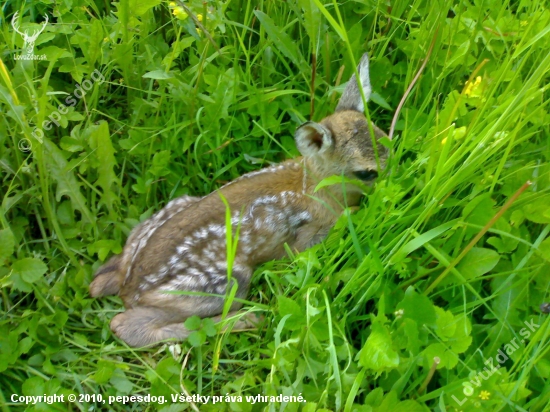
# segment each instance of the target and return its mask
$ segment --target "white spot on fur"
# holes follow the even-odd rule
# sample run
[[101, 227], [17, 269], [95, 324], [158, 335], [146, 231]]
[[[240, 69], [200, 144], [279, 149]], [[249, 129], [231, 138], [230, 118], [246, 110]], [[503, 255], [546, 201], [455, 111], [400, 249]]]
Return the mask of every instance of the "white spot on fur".
[[178, 263], [181, 258], [179, 256], [175, 255], [169, 259], [169, 264], [170, 266], [174, 266]]
[[211, 250], [205, 250], [204, 253], [206, 257], [210, 260], [215, 260], [216, 258], [217, 257], [215, 252]]
[[216, 268], [220, 271], [225, 273], [227, 270], [227, 263], [224, 259], [224, 261], [219, 261], [215, 263]]
[[201, 270], [200, 272], [197, 268], [191, 267], [187, 269], [187, 275], [191, 276], [195, 276], [200, 277], [202, 275]]
[[208, 232], [206, 228], [202, 228], [198, 230], [192, 235], [195, 239], [202, 240], [206, 238], [208, 234]]
[[310, 213], [307, 211], [303, 211], [297, 215], [291, 215], [289, 221], [290, 219], [290, 224], [293, 226], [297, 226], [303, 223], [304, 222], [310, 222], [312, 218]]
[[163, 275], [155, 273], [156, 274], [150, 274], [145, 277], [145, 280], [150, 283], [153, 284], [155, 284], [161, 281], [163, 277]]
[[169, 282], [163, 285], [159, 289], [159, 291], [166, 291], [187, 290], [194, 289], [197, 285], [197, 281], [194, 277], [182, 275], [173, 279]]
[[189, 250], [189, 246], [187, 245], [181, 245], [176, 248], [178, 254], [181, 255], [182, 255]]
[[225, 235], [225, 226], [216, 224], [210, 224], [207, 229], [209, 233], [210, 233], [216, 236], [216, 237], [220, 237]]
[[175, 266], [174, 268], [179, 271], [185, 270], [188, 266], [184, 261], [179, 261]]

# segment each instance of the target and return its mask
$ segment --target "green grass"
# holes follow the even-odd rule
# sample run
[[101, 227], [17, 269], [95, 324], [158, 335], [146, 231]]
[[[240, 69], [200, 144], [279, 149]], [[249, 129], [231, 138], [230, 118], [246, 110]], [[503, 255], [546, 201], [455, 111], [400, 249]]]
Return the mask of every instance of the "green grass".
[[[495, 0], [457, 1], [361, 2], [324, 0], [185, 2], [194, 18], [160, 0], [119, 1], [27, 2], [15, 0], [2, 5], [0, 33], [0, 230], [0, 409], [25, 409], [9, 400], [12, 395], [79, 394], [166, 396], [167, 403], [100, 404], [89, 398], [77, 403], [28, 406], [28, 410], [117, 410], [352, 411], [546, 411], [550, 406], [550, 321], [539, 305], [550, 301], [550, 117], [548, 113], [550, 69], [550, 10], [544, 1], [499, 2]], [[389, 167], [366, 197], [358, 213], [343, 216], [324, 243], [289, 259], [265, 264], [256, 271], [246, 307], [266, 315], [261, 330], [213, 335], [211, 322], [196, 323], [193, 338], [174, 348], [131, 349], [112, 336], [108, 320], [123, 308], [119, 297], [91, 300], [87, 289], [95, 269], [112, 253], [119, 253], [132, 227], [182, 194], [204, 195], [244, 173], [298, 154], [292, 136], [300, 122], [330, 115], [362, 52], [369, 51], [374, 95], [367, 115], [387, 131], [400, 100], [422, 63], [434, 38], [435, 46], [424, 71], [398, 116]], [[48, 14], [51, 21], [37, 41], [34, 54], [48, 56], [42, 61], [15, 60], [24, 44], [9, 22], [18, 10], [23, 31]], [[32, 134], [96, 69], [104, 76], [38, 141]], [[205, 396], [243, 396], [243, 401], [189, 405], [169, 398], [184, 391]], [[302, 395], [308, 403], [246, 402], [245, 396], [274, 395]], [[490, 360], [501, 368], [491, 374]], [[435, 371], [434, 357], [441, 359]]]

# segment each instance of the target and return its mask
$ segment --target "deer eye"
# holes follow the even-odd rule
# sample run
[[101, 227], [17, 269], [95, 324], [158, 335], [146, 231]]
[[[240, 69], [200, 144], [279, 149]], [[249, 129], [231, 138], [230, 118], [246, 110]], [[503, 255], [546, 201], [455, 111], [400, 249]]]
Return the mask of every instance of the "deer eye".
[[362, 171], [357, 171], [353, 172], [355, 176], [359, 179], [363, 181], [369, 181], [373, 180], [378, 177], [378, 172], [374, 170], [360, 170]]

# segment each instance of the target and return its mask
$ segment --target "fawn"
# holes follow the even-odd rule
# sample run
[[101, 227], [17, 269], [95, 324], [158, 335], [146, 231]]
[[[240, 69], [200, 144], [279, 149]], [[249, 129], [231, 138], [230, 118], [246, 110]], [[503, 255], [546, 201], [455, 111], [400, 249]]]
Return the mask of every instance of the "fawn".
[[[304, 123], [295, 131], [295, 140], [302, 157], [246, 174], [218, 189], [230, 206], [232, 231], [239, 229], [237, 249], [232, 267], [232, 279], [238, 283], [237, 298], [245, 298], [254, 268], [262, 263], [285, 256], [285, 243], [294, 250], [301, 251], [323, 240], [345, 207], [359, 205], [361, 190], [350, 184], [346, 184], [345, 197], [341, 185], [326, 186], [314, 194], [315, 187], [323, 179], [334, 174], [369, 182], [377, 177], [377, 164], [358, 82], [354, 74], [347, 85], [334, 113], [321, 121]], [[132, 231], [121, 254], [113, 257], [98, 270], [89, 288], [92, 297], [119, 294], [128, 310], [113, 317], [110, 325], [113, 332], [130, 346], [143, 346], [171, 338], [184, 339], [190, 334], [183, 323], [189, 316], [212, 317], [223, 312], [225, 294], [228, 288], [226, 241], [225, 205], [217, 191], [202, 198], [183, 196], [169, 202], [165, 207]], [[371, 93], [368, 55], [364, 54], [358, 66], [361, 87], [367, 101]], [[380, 165], [384, 166], [388, 150], [378, 144]], [[218, 296], [174, 294], [169, 291], [201, 292]], [[373, 124], [372, 129], [377, 139], [387, 135]], [[236, 327], [249, 325], [251, 320], [241, 319]], [[242, 305], [234, 301], [230, 311], [238, 310]]]

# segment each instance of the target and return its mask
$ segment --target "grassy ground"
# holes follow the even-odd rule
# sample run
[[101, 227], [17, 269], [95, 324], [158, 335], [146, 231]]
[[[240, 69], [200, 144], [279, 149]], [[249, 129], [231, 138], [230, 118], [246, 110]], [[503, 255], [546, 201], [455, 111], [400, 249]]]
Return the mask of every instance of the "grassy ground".
[[[0, 287], [0, 404], [3, 411], [25, 408], [11, 400], [11, 395], [77, 395], [77, 402], [29, 405], [28, 410], [100, 410], [369, 411], [550, 410], [550, 320], [540, 305], [550, 300], [550, 118], [548, 111], [550, 56], [550, 12], [545, 1], [450, 0], [394, 2], [332, 2], [324, 0], [185, 2], [192, 18], [179, 5], [153, 0], [26, 2], [7, 1], [1, 10], [0, 77]], [[354, 61], [367, 50], [371, 57], [371, 78], [375, 94], [368, 108], [377, 125], [387, 131], [403, 93], [426, 58], [432, 40], [435, 46], [422, 75], [397, 119], [391, 162], [356, 214], [344, 216], [323, 244], [285, 261], [269, 262], [255, 272], [248, 308], [266, 314], [262, 330], [213, 336], [209, 322], [198, 325], [192, 339], [177, 346], [133, 350], [111, 336], [108, 320], [123, 307], [119, 298], [92, 300], [86, 291], [94, 270], [111, 254], [119, 253], [131, 228], [175, 197], [185, 194], [203, 195], [244, 173], [297, 154], [292, 135], [299, 123], [331, 114]], [[37, 39], [34, 54], [45, 60], [15, 60], [23, 53], [23, 39], [9, 24], [18, 10], [21, 31], [33, 32], [48, 13], [49, 23]], [[139, 395], [166, 396], [166, 402], [101, 403], [96, 396]], [[182, 393], [224, 397], [217, 404], [171, 400], [170, 395]], [[306, 403], [262, 399], [254, 404], [245, 397], [282, 395], [302, 396]]]

